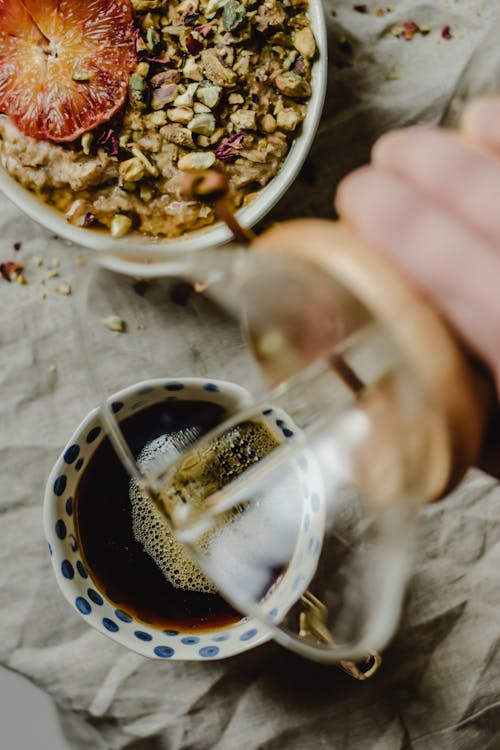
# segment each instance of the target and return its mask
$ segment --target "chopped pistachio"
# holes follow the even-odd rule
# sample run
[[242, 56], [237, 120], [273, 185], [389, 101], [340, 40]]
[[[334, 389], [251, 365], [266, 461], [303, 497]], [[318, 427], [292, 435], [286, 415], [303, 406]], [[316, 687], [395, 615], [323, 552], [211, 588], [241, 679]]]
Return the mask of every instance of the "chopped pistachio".
[[166, 112], [162, 110], [152, 112], [151, 114], [145, 116], [144, 120], [147, 127], [150, 128], [156, 128], [165, 125], [167, 121], [167, 117]]
[[200, 102], [195, 102], [193, 105], [193, 110], [195, 114], [206, 113], [211, 113], [211, 109], [205, 105]]
[[81, 140], [81, 144], [84, 155], [90, 155], [90, 148], [92, 143], [94, 139], [93, 133], [87, 132], [82, 135]]
[[229, 104], [234, 105], [243, 104], [245, 100], [244, 101], [244, 97], [241, 94], [237, 93], [233, 93], [229, 94], [228, 99]]
[[222, 87], [208, 82], [205, 82], [196, 89], [196, 98], [202, 103], [211, 109], [217, 106], [221, 97]]
[[145, 88], [145, 81], [143, 77], [137, 73], [133, 73], [130, 77], [129, 82], [131, 89], [138, 91], [143, 91]]
[[201, 113], [199, 114], [195, 114], [191, 121], [187, 125], [188, 129], [195, 133], [202, 135], [209, 136], [215, 132], [216, 122], [214, 115], [210, 113]]
[[148, 76], [150, 69], [150, 65], [146, 62], [140, 62], [137, 66], [135, 70], [135, 73], [143, 79], [144, 79]]
[[184, 76], [189, 79], [199, 82], [203, 81], [203, 75], [200, 66], [190, 57], [188, 57], [182, 71]]
[[124, 181], [134, 182], [139, 181], [144, 177], [145, 171], [145, 167], [142, 161], [137, 157], [133, 157], [120, 163], [119, 168], [119, 172]]
[[293, 98], [308, 98], [311, 94], [311, 86], [307, 80], [291, 72], [285, 72], [285, 73], [278, 75], [275, 80], [275, 84], [279, 91]]
[[316, 50], [316, 44], [311, 29], [308, 27], [304, 27], [295, 33], [293, 37], [293, 44], [300, 54], [306, 59], [310, 59], [314, 57]]
[[164, 4], [164, 0], [131, 0], [133, 9], [136, 11], [140, 12], [157, 9], [161, 8]]
[[185, 125], [187, 125], [191, 120], [194, 114], [192, 109], [188, 107], [175, 107], [167, 111], [167, 116], [169, 120]]
[[123, 319], [116, 315], [110, 315], [102, 320], [102, 324], [109, 330], [115, 332], [122, 333], [126, 332], [126, 324]]
[[148, 173], [154, 177], [158, 177], [159, 173], [158, 169], [144, 154], [136, 143], [132, 143], [130, 147], [131, 153], [141, 161], [148, 172]]
[[166, 105], [172, 103], [176, 98], [177, 90], [178, 86], [174, 83], [165, 83], [152, 90], [151, 105], [152, 109], [157, 111], [163, 109]]
[[142, 200], [146, 203], [150, 202], [154, 196], [154, 191], [152, 187], [148, 185], [144, 185], [140, 186], [140, 192], [139, 192], [141, 200]]
[[132, 227], [132, 220], [128, 216], [120, 214], [115, 214], [111, 221], [110, 227], [111, 235], [116, 238], [122, 237], [128, 233]]
[[209, 148], [211, 144], [210, 138], [207, 136], [203, 135], [199, 135], [197, 138], [197, 146], [203, 148]]
[[284, 108], [278, 113], [277, 118], [277, 126], [282, 129], [288, 131], [292, 132], [296, 128], [300, 121], [300, 117], [298, 113], [292, 108]]
[[267, 113], [262, 119], [261, 124], [262, 131], [266, 133], [271, 134], [276, 131], [277, 124], [276, 119], [271, 114]]
[[131, 135], [129, 133], [125, 133], [120, 136], [119, 140], [119, 144], [120, 148], [124, 149], [127, 145], [131, 139]]
[[209, 169], [215, 162], [215, 157], [214, 153], [210, 151], [204, 152], [194, 152], [185, 155], [178, 160], [178, 168], [184, 171]]
[[192, 83], [187, 86], [186, 90], [175, 98], [174, 105], [177, 107], [181, 107], [185, 106], [189, 107], [192, 106], [195, 94], [199, 84], [197, 83]]
[[160, 133], [165, 140], [170, 143], [188, 148], [195, 148], [192, 132], [186, 128], [178, 126], [172, 123], [161, 128]]
[[243, 22], [246, 16], [246, 7], [236, 0], [227, 0], [224, 5], [222, 16], [222, 26], [227, 31], [232, 31], [238, 28]]
[[256, 125], [256, 115], [255, 111], [246, 109], [237, 109], [230, 117], [231, 122], [239, 129], [255, 129]]

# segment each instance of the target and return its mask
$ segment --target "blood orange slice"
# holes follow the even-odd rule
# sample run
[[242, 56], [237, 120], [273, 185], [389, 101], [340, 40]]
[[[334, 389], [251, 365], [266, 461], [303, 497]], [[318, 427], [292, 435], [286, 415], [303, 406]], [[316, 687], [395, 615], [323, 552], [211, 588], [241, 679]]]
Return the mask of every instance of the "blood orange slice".
[[130, 0], [0, 0], [0, 111], [8, 115], [23, 133], [38, 139], [49, 139], [57, 142], [72, 141], [85, 132], [110, 119], [125, 101], [129, 75], [136, 64], [134, 28]]

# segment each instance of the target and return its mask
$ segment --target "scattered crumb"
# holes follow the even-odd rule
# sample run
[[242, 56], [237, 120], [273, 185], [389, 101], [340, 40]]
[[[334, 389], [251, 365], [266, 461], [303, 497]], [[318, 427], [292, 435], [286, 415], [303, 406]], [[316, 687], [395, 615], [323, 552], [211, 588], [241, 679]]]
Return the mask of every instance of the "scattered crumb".
[[19, 273], [17, 276], [17, 282], [21, 285], [27, 285], [27, 280], [23, 273]]
[[125, 321], [118, 316], [112, 315], [102, 320], [102, 324], [111, 331], [116, 332], [122, 333], [126, 332], [126, 325]]
[[83, 266], [86, 264], [86, 260], [85, 256], [80, 256], [77, 256], [75, 260], [75, 264], [78, 266]]
[[57, 368], [58, 367], [54, 364], [50, 364], [49, 367], [49, 371], [52, 372], [56, 372]]
[[17, 279], [23, 269], [22, 264], [14, 261], [9, 261], [0, 263], [0, 273], [3, 278], [8, 282], [10, 282]]
[[21, 250], [22, 244], [20, 241], [16, 241], [13, 245], [13, 250], [17, 252]]
[[31, 260], [31, 263], [36, 267], [41, 267], [43, 264], [44, 260], [42, 256], [33, 256]]
[[60, 294], [65, 295], [70, 295], [72, 290], [70, 284], [66, 282], [62, 282], [62, 283], [54, 287], [54, 291]]

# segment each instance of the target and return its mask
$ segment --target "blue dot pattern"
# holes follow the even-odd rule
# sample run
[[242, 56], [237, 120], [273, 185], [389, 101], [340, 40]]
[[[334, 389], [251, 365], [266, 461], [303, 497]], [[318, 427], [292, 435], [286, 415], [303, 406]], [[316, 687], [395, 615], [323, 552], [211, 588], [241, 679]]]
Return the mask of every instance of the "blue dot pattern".
[[140, 640], [146, 642], [152, 641], [153, 637], [149, 633], [142, 631], [134, 631], [134, 636]]
[[184, 384], [177, 382], [170, 382], [165, 385], [165, 389], [168, 391], [179, 391], [184, 389]]
[[111, 406], [112, 412], [115, 414], [119, 412], [123, 407], [124, 406], [123, 402], [117, 401], [116, 401], [111, 404]]
[[168, 629], [164, 630], [163, 631], [163, 632], [165, 635], [173, 637], [179, 635], [179, 631]]
[[67, 531], [66, 526], [63, 520], [61, 519], [60, 519], [56, 521], [55, 528], [55, 532], [57, 536], [60, 540], [64, 540], [66, 536]]
[[247, 641], [253, 638], [254, 638], [258, 631], [254, 628], [247, 631], [240, 636], [240, 641]]
[[49, 555], [52, 556], [53, 554], [53, 550], [51, 545], [48, 541], [47, 545], [48, 544]]
[[86, 437], [86, 441], [88, 445], [95, 441], [100, 434], [101, 432], [101, 427], [97, 426], [90, 430]]
[[155, 647], [153, 652], [157, 656], [161, 658], [171, 658], [174, 654], [175, 652], [173, 648], [166, 646], [158, 646], [156, 647]]
[[272, 414], [274, 410], [272, 408], [268, 408], [262, 412], [264, 414], [262, 415], [268, 416]]
[[65, 578], [70, 580], [74, 578], [74, 570], [72, 565], [69, 560], [64, 560], [61, 564], [61, 570], [62, 574]]
[[80, 448], [78, 444], [74, 444], [69, 446], [64, 453], [63, 458], [66, 464], [71, 464], [75, 461], [78, 456], [80, 452]]
[[227, 634], [219, 634], [215, 636], [211, 639], [215, 642], [223, 642], [229, 639], [229, 635]]
[[78, 596], [75, 601], [75, 605], [77, 609], [81, 614], [86, 615], [90, 614], [91, 610], [91, 606], [82, 596]]
[[87, 594], [92, 601], [98, 606], [102, 606], [104, 602], [103, 598], [98, 592], [91, 588], [87, 589]]
[[105, 628], [110, 632], [114, 633], [118, 631], [119, 627], [114, 621], [106, 617], [102, 619], [102, 623]]
[[219, 386], [213, 383], [206, 383], [204, 386], [204, 390], [208, 391], [209, 392], [219, 392]]
[[73, 499], [74, 498], [70, 497], [66, 500], [65, 509], [68, 516], [72, 516], [73, 512]]
[[87, 579], [88, 577], [88, 573], [85, 567], [82, 562], [79, 559], [76, 563], [76, 567], [79, 574], [83, 579]]
[[215, 657], [219, 652], [219, 647], [213, 646], [208, 646], [201, 648], [199, 651], [199, 655], [203, 657], [204, 658], [208, 658]]
[[122, 610], [116, 608], [115, 613], [116, 617], [125, 623], [129, 623], [132, 622], [132, 617]]
[[186, 636], [181, 639], [181, 642], [186, 645], [194, 645], [198, 643], [199, 643], [200, 639], [199, 637], [193, 636]]
[[320, 498], [318, 494], [314, 493], [311, 498], [311, 505], [312, 509], [314, 512], [318, 512], [320, 508]]
[[55, 480], [53, 488], [54, 494], [59, 497], [63, 494], [66, 488], [67, 480], [66, 475], [61, 475]]
[[79, 458], [77, 462], [75, 464], [75, 469], [76, 471], [80, 471], [84, 463], [84, 459], [83, 458]]
[[285, 427], [283, 428], [282, 429], [283, 435], [287, 438], [289, 438], [293, 436], [294, 434], [295, 433], [291, 430]]

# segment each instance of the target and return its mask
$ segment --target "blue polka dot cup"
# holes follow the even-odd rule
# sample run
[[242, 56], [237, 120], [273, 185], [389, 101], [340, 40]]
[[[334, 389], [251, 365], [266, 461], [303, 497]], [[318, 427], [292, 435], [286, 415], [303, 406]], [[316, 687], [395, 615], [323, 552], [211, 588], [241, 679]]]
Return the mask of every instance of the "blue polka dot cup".
[[[218, 659], [232, 656], [255, 647], [270, 639], [269, 629], [251, 617], [244, 617], [232, 625], [206, 630], [183, 631], [176, 629], [159, 630], [135, 618], [109, 601], [93, 580], [83, 561], [76, 532], [74, 498], [79, 481], [89, 461], [106, 434], [100, 409], [95, 409], [84, 419], [70, 439], [53, 468], [47, 483], [44, 504], [44, 527], [56, 580], [63, 594], [75, 611], [91, 626], [129, 649], [149, 658], [188, 660]], [[114, 395], [111, 400], [113, 412], [118, 422], [137, 412], [161, 401], [174, 399], [210, 401], [223, 406], [230, 415], [249, 405], [250, 397], [246, 390], [230, 383], [192, 378], [173, 380], [152, 380], [136, 384]]]

